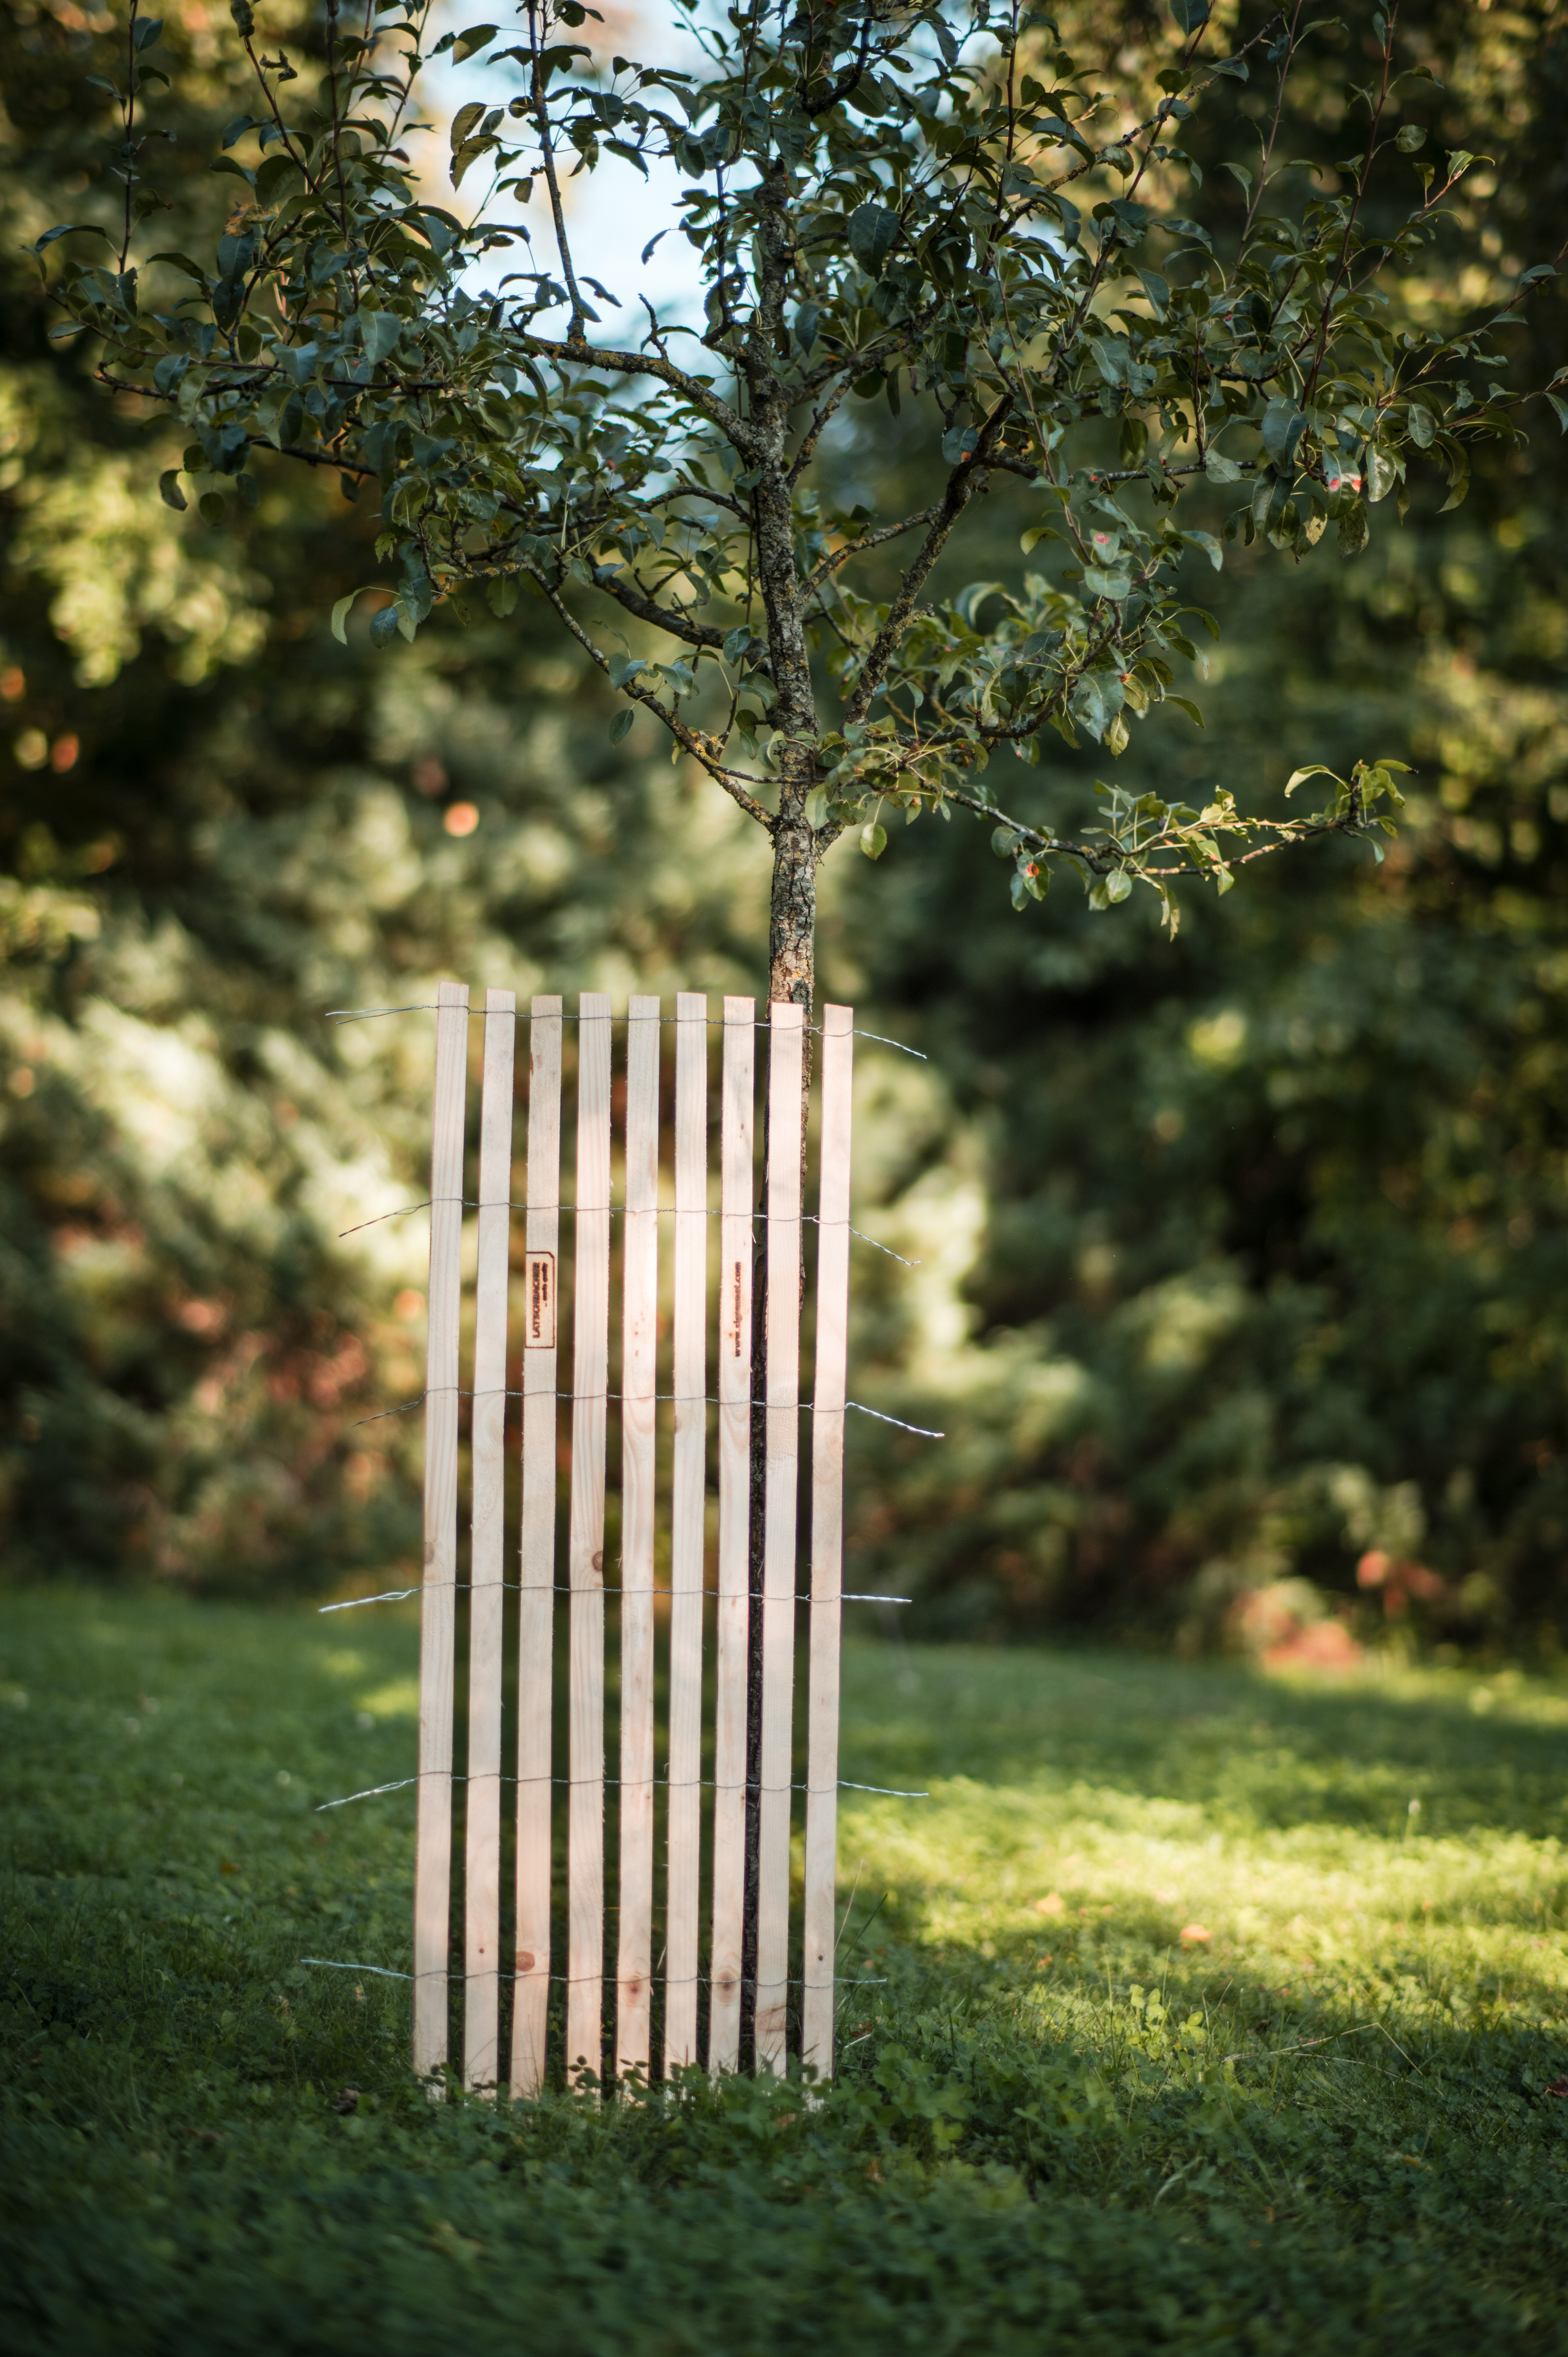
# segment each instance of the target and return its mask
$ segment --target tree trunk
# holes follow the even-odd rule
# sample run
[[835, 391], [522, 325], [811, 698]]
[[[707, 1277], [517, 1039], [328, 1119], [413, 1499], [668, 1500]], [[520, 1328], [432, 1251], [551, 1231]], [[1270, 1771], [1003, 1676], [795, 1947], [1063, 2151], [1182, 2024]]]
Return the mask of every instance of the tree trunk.
[[[802, 1179], [811, 1069], [810, 1013], [813, 999], [817, 865], [823, 846], [806, 816], [805, 802], [815, 783], [820, 734], [805, 629], [806, 598], [797, 566], [788, 449], [789, 402], [781, 389], [789, 347], [784, 304], [795, 260], [789, 168], [780, 159], [768, 169], [756, 247], [757, 298], [744, 369], [756, 449], [755, 522], [757, 580], [767, 618], [780, 791], [775, 822], [769, 933], [768, 1002], [798, 1004], [808, 1011], [800, 1124]], [[768, 1115], [765, 1112], [758, 1245], [754, 1268], [751, 1440], [746, 1874], [742, 1961], [742, 2064], [754, 2063], [762, 1680], [762, 1609], [765, 1534]]]
[[[768, 1229], [768, 1099], [765, 1093], [762, 1143], [762, 1181], [757, 1243], [754, 1260], [751, 1381], [749, 1569], [746, 1837], [746, 1882], [742, 1956], [742, 2067], [754, 2063], [762, 1720], [762, 1645], [766, 1504]], [[796, 793], [797, 817], [787, 826], [782, 811], [774, 837], [769, 949], [769, 1003], [796, 1003], [810, 1011], [813, 996], [817, 845], [799, 806], [805, 797], [803, 788]], [[811, 1057], [808, 1031], [800, 1122], [803, 1178]]]

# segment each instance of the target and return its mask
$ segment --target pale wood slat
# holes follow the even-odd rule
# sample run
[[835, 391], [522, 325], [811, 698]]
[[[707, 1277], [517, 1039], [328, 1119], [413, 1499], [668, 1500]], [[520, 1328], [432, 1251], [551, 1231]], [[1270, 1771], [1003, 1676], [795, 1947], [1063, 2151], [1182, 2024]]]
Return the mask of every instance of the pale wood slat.
[[467, 988], [445, 980], [438, 985], [435, 1090], [433, 1102], [430, 1258], [428, 1297], [419, 1738], [413, 1939], [413, 2062], [415, 2074], [425, 2077], [443, 2069], [448, 2051], [448, 1957], [458, 1428], [458, 1354], [467, 1013]]
[[789, 1898], [798, 1459], [799, 1339], [801, 1222], [801, 1116], [805, 1008], [789, 1002], [770, 1005], [768, 1206], [766, 1450], [762, 1703], [757, 1890], [757, 1985], [756, 2001], [756, 2050], [758, 2068], [783, 2072], [788, 2016]]
[[499, 2077], [499, 1970], [503, 1582], [507, 1350], [515, 1010], [515, 994], [492, 987], [487, 992], [480, 1138], [471, 1458], [472, 1513], [467, 1781], [466, 1797], [464, 2040], [464, 2083], [470, 2088], [493, 2089]]
[[617, 2002], [617, 2072], [649, 2073], [650, 2061], [654, 1809], [654, 1605], [660, 1021], [657, 996], [632, 996], [628, 1019], [623, 1286], [620, 1668], [619, 1904]]
[[520, 1567], [515, 1940], [510, 2092], [518, 2099], [533, 2098], [544, 2086], [551, 1943], [553, 1646], [556, 1532], [557, 1346], [555, 1297], [559, 1241], [562, 1000], [543, 994], [532, 999], [531, 1012], [522, 1351], [522, 1482]]
[[570, 1660], [566, 2061], [568, 2072], [601, 2070], [604, 1956], [604, 1562], [608, 1313], [611, 1050], [610, 999], [597, 993], [579, 997], [571, 1511], [569, 1530]]
[[677, 996], [673, 1331], [673, 1414], [664, 2073], [697, 2061], [702, 1745], [703, 1566], [706, 1451], [707, 1091], [707, 999], [703, 994], [682, 993]]
[[756, 1011], [754, 998], [726, 996], [724, 1004], [718, 1345], [718, 1538], [713, 1878], [709, 2066], [712, 2071], [735, 2070], [739, 2061], [745, 1859], [745, 1804], [748, 1594], [750, 1391], [754, 1209], [753, 1118]]
[[808, 1757], [805, 1839], [802, 2060], [828, 2078], [833, 2066], [835, 1910], [844, 1425], [847, 1343], [854, 1014], [851, 1008], [829, 1005], [822, 1018], [815, 1367], [811, 1426], [811, 1597], [808, 1703]]

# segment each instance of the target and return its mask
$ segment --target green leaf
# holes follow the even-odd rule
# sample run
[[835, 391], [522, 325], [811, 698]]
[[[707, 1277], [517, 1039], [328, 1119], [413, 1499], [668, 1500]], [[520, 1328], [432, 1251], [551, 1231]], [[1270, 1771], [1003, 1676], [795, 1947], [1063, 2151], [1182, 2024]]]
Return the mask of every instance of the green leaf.
[[623, 690], [643, 671], [650, 667], [645, 659], [628, 655], [614, 655], [608, 658], [607, 672], [612, 685], [618, 690]]
[[1275, 401], [1269, 404], [1262, 419], [1262, 435], [1265, 449], [1277, 467], [1284, 468], [1292, 466], [1297, 447], [1309, 424], [1305, 414], [1289, 402]]
[[400, 340], [403, 324], [396, 314], [384, 311], [360, 311], [355, 315], [362, 346], [373, 365], [380, 365], [389, 358]]
[[492, 612], [503, 619], [514, 610], [518, 598], [518, 585], [514, 578], [492, 578], [486, 585], [486, 597]]
[[1568, 403], [1554, 393], [1549, 392], [1544, 395], [1557, 417], [1561, 431], [1568, 434]]
[[1368, 447], [1366, 466], [1367, 499], [1369, 504], [1378, 504], [1393, 487], [1398, 478], [1398, 465], [1392, 455], [1374, 444]]
[[161, 498], [167, 506], [177, 511], [187, 511], [188, 502], [179, 485], [177, 469], [169, 469], [160, 475], [158, 487]]
[[1235, 461], [1211, 447], [1206, 451], [1204, 461], [1205, 471], [1209, 479], [1217, 483], [1230, 483], [1240, 479], [1242, 470]]
[[1287, 798], [1294, 793], [1296, 787], [1314, 776], [1321, 775], [1330, 778], [1337, 785], [1344, 782], [1326, 765], [1316, 763], [1294, 770], [1285, 786], [1284, 793]]
[[636, 716], [634, 710], [628, 705], [617, 715], [610, 726], [609, 737], [612, 745], [619, 745], [629, 732]]
[[108, 231], [98, 224], [60, 224], [47, 231], [37, 240], [29, 250], [37, 253], [62, 237], [78, 233], [88, 233], [100, 236], [112, 244]]
[[1396, 135], [1395, 146], [1401, 152], [1410, 154], [1418, 150], [1423, 143], [1426, 135], [1424, 129], [1418, 124], [1407, 124], [1402, 127]]
[[1112, 872], [1104, 880], [1107, 899], [1112, 905], [1119, 904], [1129, 898], [1133, 888], [1132, 877], [1124, 870], [1119, 869]]
[[274, 153], [267, 157], [258, 168], [255, 177], [256, 199], [259, 205], [270, 207], [277, 201], [278, 193], [287, 180], [300, 178], [299, 167], [293, 156], [285, 153]]
[[1471, 470], [1468, 457], [1462, 446], [1445, 438], [1444, 447], [1448, 467], [1449, 492], [1438, 512], [1443, 513], [1458, 507], [1463, 501], [1469, 488]]
[[881, 856], [886, 843], [886, 832], [884, 826], [876, 823], [869, 823], [860, 831], [860, 846], [865, 856], [874, 860]]
[[226, 504], [221, 495], [213, 490], [201, 494], [199, 502], [199, 511], [203, 520], [211, 527], [223, 523], [226, 514]]
[[1111, 722], [1122, 709], [1125, 698], [1120, 677], [1111, 672], [1086, 674], [1077, 683], [1070, 698], [1070, 708], [1073, 715], [1097, 741], [1101, 740]]
[[498, 27], [492, 25], [478, 25], [457, 35], [453, 38], [451, 53], [455, 63], [464, 62], [478, 49], [486, 46], [495, 38]]
[[1412, 440], [1423, 450], [1431, 446], [1436, 432], [1435, 422], [1429, 412], [1418, 404], [1411, 403], [1406, 420]]
[[871, 277], [880, 277], [899, 230], [899, 217], [884, 206], [868, 201], [858, 206], [848, 219], [848, 236], [851, 252], [857, 263]]
[[1170, 12], [1177, 26], [1183, 33], [1189, 36], [1199, 31], [1207, 23], [1211, 12], [1209, 0], [1170, 0]]
[[1085, 587], [1095, 597], [1118, 601], [1130, 596], [1132, 586], [1130, 576], [1125, 574], [1112, 574], [1093, 566], [1085, 568], [1083, 578]]
[[167, 250], [150, 254], [148, 263], [166, 263], [178, 268], [205, 289], [209, 283], [207, 274], [199, 265], [177, 250]]
[[486, 101], [477, 101], [467, 103], [456, 112], [450, 125], [450, 150], [456, 156], [463, 146], [469, 135], [487, 112]]
[[371, 619], [369, 633], [371, 643], [377, 648], [385, 648], [398, 632], [403, 619], [396, 602], [382, 607]]
[[331, 614], [331, 633], [341, 644], [348, 645], [346, 627], [347, 618], [362, 588], [363, 584], [335, 602]]
[[1004, 826], [1000, 826], [993, 830], [991, 838], [991, 848], [998, 857], [1012, 857], [1021, 839], [1014, 829]]
[[803, 805], [804, 814], [808, 823], [813, 830], [821, 829], [826, 822], [828, 802], [828, 797], [825, 788], [816, 788], [807, 795]]

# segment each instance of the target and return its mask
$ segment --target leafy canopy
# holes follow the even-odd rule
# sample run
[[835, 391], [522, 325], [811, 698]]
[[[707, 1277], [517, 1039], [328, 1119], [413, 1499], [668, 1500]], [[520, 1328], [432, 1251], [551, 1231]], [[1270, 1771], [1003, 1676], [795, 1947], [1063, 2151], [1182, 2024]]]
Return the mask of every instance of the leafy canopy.
[[[504, 616], [524, 583], [545, 598], [627, 700], [617, 734], [644, 707], [773, 835], [805, 833], [813, 859], [850, 825], [875, 856], [888, 815], [962, 806], [993, 818], [1016, 907], [1043, 896], [1054, 860], [1072, 862], [1101, 908], [1151, 885], [1174, 924], [1176, 879], [1197, 872], [1227, 889], [1237, 863], [1316, 832], [1391, 828], [1396, 763], [1360, 765], [1312, 817], [1244, 817], [1225, 791], [1201, 810], [1104, 786], [1101, 823], [1071, 840], [1005, 817], [980, 779], [999, 749], [1037, 763], [1047, 731], [1122, 750], [1133, 725], [1166, 702], [1199, 718], [1175, 682], [1195, 655], [1182, 574], [1193, 550], [1218, 568], [1236, 535], [1305, 557], [1333, 526], [1346, 555], [1367, 544], [1370, 511], [1426, 464], [1463, 499], [1476, 442], [1520, 433], [1498, 339], [1545, 264], [1525, 272], [1510, 304], [1482, 321], [1398, 307], [1401, 286], [1426, 268], [1472, 155], [1423, 156], [1428, 67], [1400, 68], [1392, 8], [1359, 28], [1369, 71], [1331, 134], [1350, 151], [1296, 166], [1274, 152], [1288, 82], [1314, 33], [1301, 5], [1219, 31], [1205, 0], [1173, 0], [1169, 58], [1147, 112], [1131, 111], [1140, 81], [1067, 54], [1052, 19], [1018, 0], [802, 0], [795, 8], [675, 0], [690, 35], [690, 70], [601, 56], [581, 0], [522, 0], [520, 32], [480, 24], [433, 44], [515, 96], [462, 104], [451, 124], [452, 208], [427, 201], [404, 146], [420, 99], [430, 0], [371, 0], [350, 23], [329, 0], [322, 79], [263, 48], [250, 0], [231, 0], [257, 91], [211, 167], [239, 184], [213, 253], [132, 255], [158, 203], [144, 167], [160, 29], [132, 0], [120, 102], [125, 206], [116, 253], [99, 262], [62, 226], [36, 248], [67, 320], [102, 339], [101, 375], [166, 410], [189, 437], [163, 496], [220, 522], [230, 493], [254, 504], [259, 451], [337, 468], [350, 497], [375, 485], [393, 588], [370, 624], [373, 641], [412, 639], [436, 602], [477, 588]], [[563, 174], [609, 168], [643, 178], [658, 158], [683, 176], [679, 218], [705, 295], [700, 329], [580, 274], [572, 256]], [[908, 401], [929, 419], [933, 496], [911, 513], [840, 512], [814, 486], [813, 465], [849, 403]], [[1017, 588], [989, 581], [929, 597], [930, 576], [975, 496], [1010, 479], [1027, 503], [1024, 553], [1050, 550]], [[1267, 103], [1238, 115], [1220, 197], [1182, 144], [1197, 107], [1230, 102], [1257, 77]], [[871, 596], [856, 562], [896, 544], [904, 567], [890, 598]]]

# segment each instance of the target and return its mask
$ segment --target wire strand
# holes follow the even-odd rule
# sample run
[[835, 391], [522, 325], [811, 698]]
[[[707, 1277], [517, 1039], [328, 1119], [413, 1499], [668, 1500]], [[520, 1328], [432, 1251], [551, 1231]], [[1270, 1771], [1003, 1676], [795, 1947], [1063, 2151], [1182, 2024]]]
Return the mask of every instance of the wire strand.
[[841, 1779], [827, 1787], [811, 1787], [802, 1782], [776, 1787], [742, 1783], [720, 1785], [709, 1779], [684, 1780], [675, 1784], [666, 1778], [628, 1779], [596, 1776], [575, 1778], [543, 1774], [524, 1778], [499, 1772], [472, 1780], [465, 1773], [449, 1770], [431, 1770], [317, 1804], [316, 1813], [412, 1787], [432, 1776], [456, 1784], [472, 1781], [490, 1781], [509, 1784], [548, 1784], [568, 1788], [639, 1789], [659, 1785], [669, 1791], [707, 1790], [730, 1792], [799, 1792], [818, 1796], [844, 1788], [882, 1796], [920, 1800], [930, 1799], [930, 1793], [880, 1787]]
[[[668, 1203], [634, 1208], [620, 1202], [585, 1207], [570, 1203], [542, 1204], [450, 1197], [427, 1199], [379, 1214], [337, 1232], [339, 1241], [387, 1221], [411, 1215], [443, 1203], [460, 1205], [463, 1209], [497, 1210], [542, 1215], [575, 1214], [582, 1210], [620, 1217], [635, 1208], [638, 1215], [720, 1218], [727, 1216], [721, 1208], [684, 1207]], [[751, 1215], [754, 1226], [758, 1220], [783, 1225], [800, 1223], [822, 1226], [847, 1226], [852, 1236], [867, 1243], [908, 1267], [918, 1267], [923, 1264], [908, 1259], [846, 1222], [823, 1222], [819, 1215], [800, 1214], [798, 1221], [772, 1220], [770, 1215], [758, 1211]]]
[[[478, 1393], [462, 1386], [431, 1386], [411, 1400], [356, 1420], [349, 1429], [412, 1411], [423, 1405], [429, 1396], [456, 1393], [457, 1396], [469, 1399], [502, 1396], [509, 1398], [539, 1397], [514, 1387], [494, 1387]], [[815, 1403], [805, 1401], [784, 1404], [753, 1400], [747, 1403], [726, 1403], [716, 1395], [650, 1394], [654, 1404], [737, 1405], [779, 1412], [815, 1414]], [[853, 1400], [845, 1400], [843, 1409], [823, 1409], [829, 1415], [851, 1409], [919, 1437], [939, 1440], [946, 1438], [945, 1432], [916, 1426]], [[602, 1401], [623, 1404], [628, 1395], [614, 1392], [591, 1392], [580, 1394], [557, 1390], [553, 1395], [557, 1401]], [[646, 1404], [648, 1395], [639, 1395], [639, 1404]]]
[[[460, 1007], [431, 1002], [417, 1002], [401, 1006], [325, 1010], [324, 1020], [338, 1024], [381, 1017], [413, 1011], [463, 1012], [470, 1018], [508, 1012], [474, 1004]], [[736, 1026], [723, 1018], [660, 1015], [656, 1018], [636, 1017], [639, 1021], [653, 1019], [662, 1024], [688, 1023], [695, 1019], [704, 1028], [725, 1029], [747, 1028], [770, 1033], [771, 1021], [754, 1022], [751, 1026]], [[619, 1024], [632, 1019], [628, 1013], [587, 1017], [563, 1009], [547, 1017], [534, 1019], [530, 1010], [511, 1009], [514, 1021], [536, 1019], [568, 1021], [606, 1020]], [[929, 1060], [925, 1054], [886, 1036], [874, 1034], [854, 1028], [852, 1036], [889, 1046], [919, 1060]], [[807, 1025], [802, 1028], [812, 1036], [823, 1036], [823, 1026]]]
[[[301, 1957], [298, 1965], [339, 1970], [410, 1982], [418, 1976], [409, 1973], [352, 1962]], [[596, 1980], [607, 1986], [618, 1986], [619, 1973], [605, 1973], [575, 1976], [554, 1973], [516, 1973], [516, 1979], [544, 1979], [568, 1986], [580, 1986]], [[807, 1982], [803, 1977], [788, 1976], [783, 1981], [760, 1981], [752, 1976], [722, 1975], [725, 1985], [757, 1988], [821, 1986], [825, 1984]], [[889, 1975], [834, 1975], [832, 1986], [859, 1988], [888, 1985]], [[676, 1980], [659, 1975], [649, 1975], [667, 1987], [714, 1985], [714, 1975], [693, 1975]], [[458, 1974], [441, 1973], [441, 1977], [463, 1979], [489, 1978], [491, 1971]]]
[[[455, 1581], [432, 1584], [457, 1592], [499, 1588], [507, 1593], [619, 1596], [626, 1595], [670, 1598], [696, 1595], [714, 1603], [734, 1599], [713, 1588], [677, 1589], [661, 1587], [628, 1588], [623, 1585], [589, 1588], [575, 1587], [568, 1582], [533, 1583], [504, 1580], [488, 1582]], [[793, 1600], [798, 1604], [864, 1602], [891, 1605], [913, 1604], [913, 1598], [874, 1591], [840, 1591], [836, 1596], [818, 1598], [809, 1591], [795, 1591]], [[338, 1601], [316, 1608], [320, 1615], [388, 1601], [403, 1600], [424, 1594], [425, 1583], [403, 1589]], [[764, 1591], [747, 1590], [745, 1597], [768, 1601]]]

